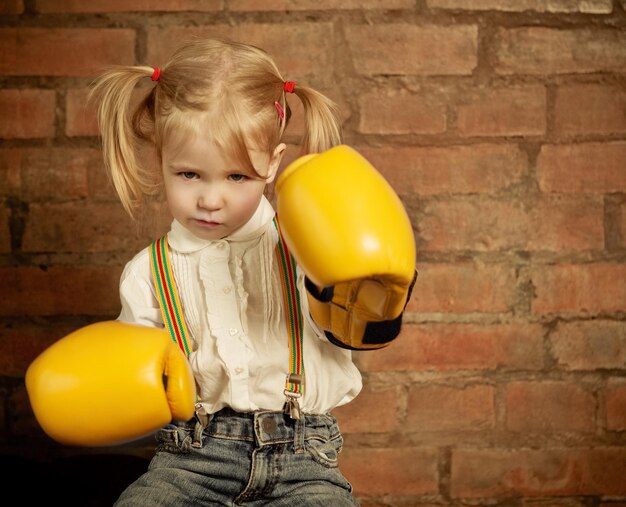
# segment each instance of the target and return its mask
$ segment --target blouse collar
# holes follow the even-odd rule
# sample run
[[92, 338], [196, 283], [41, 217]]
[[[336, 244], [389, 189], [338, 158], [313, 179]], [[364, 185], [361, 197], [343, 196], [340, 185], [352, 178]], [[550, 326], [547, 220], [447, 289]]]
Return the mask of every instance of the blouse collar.
[[170, 247], [182, 253], [189, 253], [197, 251], [210, 245], [225, 241], [247, 241], [260, 236], [266, 229], [268, 223], [273, 219], [275, 212], [272, 206], [265, 196], [262, 196], [260, 203], [252, 217], [241, 227], [229, 235], [219, 240], [208, 240], [199, 238], [189, 231], [177, 220], [173, 220], [170, 231], [168, 234], [168, 242]]

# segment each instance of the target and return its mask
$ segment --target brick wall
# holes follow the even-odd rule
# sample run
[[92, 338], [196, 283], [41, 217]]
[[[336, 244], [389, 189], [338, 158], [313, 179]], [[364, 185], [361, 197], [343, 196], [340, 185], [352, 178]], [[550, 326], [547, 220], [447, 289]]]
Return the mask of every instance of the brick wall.
[[[161, 64], [179, 39], [190, 35], [225, 36], [260, 45], [273, 54], [287, 78], [316, 86], [337, 101], [344, 111], [346, 142], [364, 153], [394, 186], [407, 206], [416, 232], [420, 273], [401, 338], [387, 349], [355, 356], [365, 378], [364, 391], [354, 403], [336, 411], [346, 437], [341, 464], [365, 507], [489, 505], [563, 507], [626, 507], [626, 0], [128, 0], [3, 0], [0, 4], [0, 280], [4, 281], [0, 305], [0, 447], [4, 455], [33, 456], [80, 453], [51, 443], [34, 422], [22, 381], [26, 367], [45, 347], [79, 326], [117, 316], [117, 283], [124, 263], [162, 229], [167, 220], [159, 210], [138, 229], [124, 214], [104, 176], [92, 110], [85, 106], [86, 91], [93, 76], [105, 65], [123, 63]], [[115, 449], [120, 454], [150, 455], [151, 439]], [[287, 141], [296, 145], [301, 124], [296, 117]]]

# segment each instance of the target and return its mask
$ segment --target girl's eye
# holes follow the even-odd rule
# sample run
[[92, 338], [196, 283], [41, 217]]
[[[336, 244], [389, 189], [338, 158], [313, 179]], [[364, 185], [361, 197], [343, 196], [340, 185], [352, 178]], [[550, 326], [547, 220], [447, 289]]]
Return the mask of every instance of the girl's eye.
[[197, 175], [195, 172], [189, 171], [184, 171], [179, 173], [179, 175], [184, 179], [189, 179], [189, 180], [193, 179], [197, 177]]
[[246, 180], [247, 178], [248, 177], [242, 174], [231, 174], [230, 177], [231, 180], [236, 182], [240, 182]]

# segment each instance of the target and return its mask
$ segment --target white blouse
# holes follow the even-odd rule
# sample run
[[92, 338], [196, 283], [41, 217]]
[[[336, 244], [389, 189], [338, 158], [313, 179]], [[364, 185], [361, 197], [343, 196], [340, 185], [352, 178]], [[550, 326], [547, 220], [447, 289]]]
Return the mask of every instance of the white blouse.
[[[289, 367], [289, 346], [279, 268], [274, 252], [279, 237], [273, 224], [274, 209], [264, 197], [250, 221], [225, 239], [211, 241], [198, 238], [174, 220], [168, 238], [172, 267], [191, 340], [189, 360], [195, 376], [199, 395], [198, 412], [211, 414], [226, 406], [242, 412], [261, 410], [281, 410], [285, 401], [284, 389]], [[361, 375], [352, 361], [351, 351], [337, 347], [329, 342], [310, 317], [304, 284], [304, 275], [298, 268], [298, 287], [303, 317], [303, 347], [305, 387], [300, 403], [304, 413], [322, 414], [350, 401], [360, 392], [362, 385]], [[150, 269], [149, 248], [145, 248], [126, 265], [120, 281], [121, 311], [118, 320], [156, 327], [164, 326]]]

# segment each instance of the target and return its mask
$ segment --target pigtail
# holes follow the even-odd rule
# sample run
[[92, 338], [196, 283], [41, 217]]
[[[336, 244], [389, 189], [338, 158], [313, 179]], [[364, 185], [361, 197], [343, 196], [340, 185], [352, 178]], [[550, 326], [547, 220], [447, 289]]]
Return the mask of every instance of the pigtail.
[[[112, 68], [101, 75], [94, 83], [90, 96], [99, 100], [97, 116], [101, 137], [105, 166], [124, 208], [134, 219], [146, 195], [154, 194], [155, 178], [138, 163], [137, 152], [140, 142], [149, 140], [150, 135], [146, 133], [152, 129], [154, 124], [154, 89], [140, 105], [133, 115], [131, 112], [131, 101], [134, 89], [139, 81], [153, 75], [153, 68], [145, 66], [122, 66]], [[151, 123], [152, 127], [145, 126]]]
[[311, 153], [319, 153], [325, 151], [342, 142], [341, 125], [341, 121], [338, 107], [334, 102], [324, 95], [311, 88], [297, 84], [293, 89], [293, 93], [298, 96], [304, 106], [305, 132], [302, 141], [302, 151], [304, 154]]

